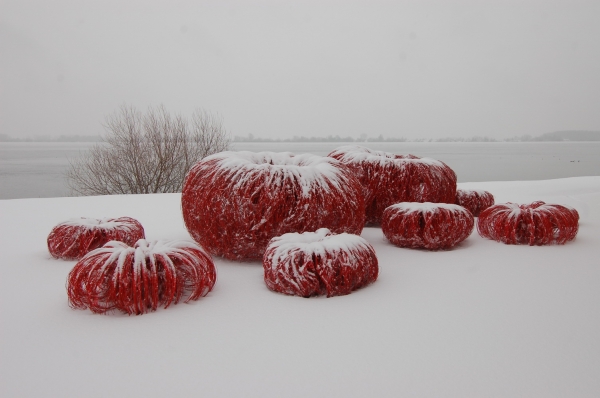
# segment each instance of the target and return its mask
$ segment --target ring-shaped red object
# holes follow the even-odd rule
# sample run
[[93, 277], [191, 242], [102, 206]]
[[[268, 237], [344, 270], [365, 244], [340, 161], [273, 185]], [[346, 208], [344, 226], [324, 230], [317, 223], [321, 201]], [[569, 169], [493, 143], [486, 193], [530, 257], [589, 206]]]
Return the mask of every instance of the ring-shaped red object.
[[574, 208], [556, 204], [547, 204], [541, 200], [527, 204], [506, 203], [494, 205], [482, 211], [478, 218], [477, 227], [479, 233], [482, 237], [487, 238], [508, 244], [526, 244], [531, 246], [536, 245], [564, 244], [576, 238], [579, 226], [579, 214]]
[[128, 245], [131, 246], [140, 239], [145, 239], [144, 229], [138, 221], [129, 217], [109, 218], [99, 219], [80, 217], [82, 218], [74, 218], [56, 225], [50, 233], [47, 239], [47, 243], [50, 254], [54, 257], [69, 260], [82, 258], [86, 254], [91, 251], [102, 246], [108, 242], [114, 240], [123, 242]]
[[464, 207], [468, 209], [473, 215], [473, 216], [478, 217], [481, 212], [482, 211], [491, 206], [494, 205], [495, 201], [494, 196], [490, 192], [483, 190], [477, 190], [457, 189], [456, 204]]
[[287, 152], [283, 153], [263, 152], [223, 152], [205, 158], [192, 167], [185, 180], [182, 193], [182, 208], [185, 224], [192, 238], [213, 254], [234, 260], [244, 260], [261, 259], [271, 238], [285, 233], [311, 231], [324, 227], [336, 233], [346, 233], [360, 234], [365, 223], [364, 202], [361, 185], [351, 171], [335, 159], [307, 154], [297, 155]]
[[359, 146], [351, 145], [339, 147], [327, 155], [339, 160], [351, 168], [356, 174], [364, 190], [366, 213], [366, 223], [372, 225], [379, 225], [384, 211], [388, 206], [402, 202], [421, 202], [454, 203], [456, 198], [457, 180], [455, 172], [443, 162], [428, 158], [420, 158], [413, 155], [398, 155], [387, 152], [373, 150]]
[[339, 234], [333, 234], [325, 227], [314, 232], [290, 233], [272, 239], [265, 252], [263, 262], [265, 283], [270, 290], [286, 294], [307, 297], [322, 295], [333, 296], [346, 295], [357, 289], [372, 283], [377, 279], [379, 270], [378, 263], [374, 248], [366, 240], [359, 236], [345, 233]]
[[468, 210], [461, 206], [453, 204], [435, 203], [425, 203], [407, 202], [389, 206], [384, 212], [381, 228], [386, 238], [394, 245], [406, 248], [419, 248], [431, 250], [448, 249], [465, 240], [472, 233], [474, 226], [474, 217]]
[[205, 250], [195, 243], [186, 241], [155, 241], [151, 242], [141, 239], [132, 248], [122, 242], [112, 241], [84, 256], [74, 267], [68, 276], [67, 287], [70, 307], [77, 309], [89, 309], [95, 313], [104, 313], [116, 310], [130, 315], [134, 314], [138, 315], [156, 310], [160, 305], [166, 308], [183, 300], [187, 302], [198, 299], [211, 291], [216, 281], [216, 270], [211, 257]]

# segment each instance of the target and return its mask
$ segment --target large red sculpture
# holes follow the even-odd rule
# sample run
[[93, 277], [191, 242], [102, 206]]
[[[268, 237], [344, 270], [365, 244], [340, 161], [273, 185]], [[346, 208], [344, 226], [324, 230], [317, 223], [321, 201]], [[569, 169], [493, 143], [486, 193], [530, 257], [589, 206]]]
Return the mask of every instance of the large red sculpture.
[[196, 243], [181, 241], [153, 241], [140, 240], [132, 247], [121, 242], [113, 241], [89, 253], [78, 262], [69, 274], [67, 284], [69, 302], [72, 307], [78, 309], [89, 309], [95, 313], [104, 313], [116, 310], [124, 313], [137, 315], [156, 310], [160, 305], [166, 308], [171, 304], [177, 304], [182, 298], [186, 302], [198, 299], [212, 290], [216, 280], [216, 271], [211, 257]]
[[481, 212], [495, 203], [494, 196], [490, 192], [482, 190], [475, 190], [457, 189], [456, 201], [455, 203], [468, 209], [473, 215], [473, 216], [478, 217]]
[[314, 232], [296, 233], [289, 233], [272, 239], [267, 248], [263, 258], [264, 278], [268, 288], [273, 291], [291, 295], [306, 297], [326, 294], [328, 297], [348, 294], [355, 290], [375, 281], [378, 276], [378, 261], [373, 247], [364, 239], [359, 236], [345, 233], [339, 234], [333, 234], [325, 227]]
[[453, 204], [433, 203], [408, 203], [396, 204], [389, 207], [384, 211], [381, 228], [386, 238], [395, 245], [408, 248], [422, 248], [431, 250], [448, 249], [465, 240], [471, 233], [474, 227], [474, 216], [464, 207]]
[[121, 241], [128, 245], [132, 246], [137, 240], [145, 238], [144, 230], [141, 224], [135, 219], [128, 217], [123, 217], [111, 219], [97, 219], [80, 217], [72, 219], [54, 226], [47, 239], [48, 248], [52, 256], [56, 258], [69, 259], [79, 259], [89, 252], [97, 248], [101, 247], [106, 243], [113, 240]]
[[383, 212], [388, 206], [401, 202], [432, 202], [455, 203], [457, 178], [453, 170], [441, 161], [427, 158], [421, 158], [411, 155], [397, 155], [388, 152], [371, 150], [367, 148], [352, 145], [339, 147], [328, 155], [349, 166], [356, 174], [364, 189], [366, 212], [366, 223], [374, 225], [380, 224]]
[[185, 224], [192, 237], [213, 254], [234, 260], [261, 259], [271, 238], [290, 232], [313, 231], [324, 226], [336, 233], [346, 232], [360, 234], [365, 223], [364, 203], [361, 186], [350, 170], [335, 159], [307, 154], [297, 155], [286, 153], [260, 152], [223, 152], [203, 159], [192, 167], [185, 180], [182, 195], [182, 207]]
[[574, 239], [578, 231], [579, 214], [574, 208], [556, 204], [546, 204], [542, 201], [537, 201], [530, 204], [523, 204], [507, 203], [494, 205], [481, 212], [477, 225], [479, 234], [484, 237], [508, 244], [525, 244], [532, 245], [563, 244]]

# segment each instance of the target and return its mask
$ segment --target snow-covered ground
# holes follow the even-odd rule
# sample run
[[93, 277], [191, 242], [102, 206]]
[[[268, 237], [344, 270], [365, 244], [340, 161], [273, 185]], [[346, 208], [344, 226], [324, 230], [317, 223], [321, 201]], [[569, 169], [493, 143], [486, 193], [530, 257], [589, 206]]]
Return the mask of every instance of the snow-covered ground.
[[148, 239], [190, 239], [182, 221], [178, 194], [6, 200], [0, 202], [0, 397], [172, 397], [176, 396], [271, 397], [344, 396], [431, 397], [600, 397], [600, 176], [539, 181], [463, 183], [460, 187], [490, 190], [498, 201], [528, 202], [538, 200], [575, 206], [581, 215], [579, 236], [564, 246], [531, 247], [506, 245], [480, 238], [476, 232], [452, 251], [432, 252], [397, 248], [386, 242], [379, 228], [366, 228], [361, 235], [374, 245], [380, 261], [380, 277], [375, 283], [348, 296], [306, 299], [273, 293], [265, 288], [261, 263], [235, 263], [215, 258], [219, 277], [212, 293], [198, 301], [140, 316], [100, 315], [68, 308], [64, 281], [74, 262], [51, 259], [45, 241], [54, 224], [76, 216], [95, 217], [131, 216], [143, 222]]

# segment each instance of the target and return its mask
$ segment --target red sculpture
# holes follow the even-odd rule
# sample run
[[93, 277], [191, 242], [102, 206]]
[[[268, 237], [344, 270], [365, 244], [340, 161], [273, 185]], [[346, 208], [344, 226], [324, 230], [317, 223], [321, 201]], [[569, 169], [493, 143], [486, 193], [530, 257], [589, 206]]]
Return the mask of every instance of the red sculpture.
[[378, 261], [373, 247], [364, 239], [359, 236], [345, 233], [339, 234], [333, 234], [325, 227], [314, 232], [290, 233], [272, 239], [267, 248], [263, 258], [264, 278], [268, 288], [273, 291], [291, 295], [307, 297], [327, 294], [327, 297], [350, 294], [352, 291], [374, 282], [378, 276]]
[[54, 226], [47, 239], [48, 249], [53, 257], [70, 260], [73, 259], [79, 259], [89, 252], [97, 248], [101, 247], [106, 243], [113, 240], [121, 241], [130, 246], [132, 246], [137, 240], [145, 238], [144, 230], [141, 224], [135, 219], [128, 217], [123, 217], [112, 219], [97, 219], [80, 217], [72, 219]]
[[547, 204], [542, 201], [537, 201], [530, 204], [523, 204], [507, 203], [494, 205], [481, 212], [477, 225], [479, 234], [484, 237], [508, 244], [527, 244], [531, 246], [536, 245], [563, 244], [574, 239], [578, 231], [579, 214], [574, 208], [556, 204]]
[[193, 238], [213, 254], [234, 260], [261, 259], [271, 238], [290, 232], [313, 231], [322, 227], [330, 228], [335, 234], [344, 232], [360, 234], [365, 223], [364, 202], [361, 186], [350, 170], [335, 159], [307, 154], [295, 155], [287, 153], [260, 152], [223, 152], [205, 158], [192, 167], [185, 180], [182, 195], [182, 208], [185, 225]]
[[481, 212], [495, 203], [494, 196], [490, 192], [482, 190], [475, 190], [457, 189], [456, 199], [455, 203], [468, 209], [473, 215], [473, 216], [478, 217]]
[[412, 203], [395, 204], [385, 209], [381, 227], [386, 238], [396, 246], [410, 248], [422, 248], [431, 250], [448, 249], [465, 240], [471, 233], [474, 227], [474, 217], [468, 210], [461, 206], [453, 204], [431, 203]]
[[421, 158], [411, 155], [397, 155], [388, 152], [371, 150], [367, 148], [352, 145], [339, 147], [328, 155], [347, 165], [354, 171], [364, 189], [366, 212], [366, 223], [373, 225], [380, 225], [383, 212], [388, 206], [401, 202], [430, 202], [455, 203], [457, 178], [453, 170], [441, 161], [427, 158]]
[[116, 310], [124, 313], [137, 315], [156, 310], [160, 305], [166, 308], [171, 304], [176, 304], [183, 299], [187, 302], [198, 299], [211, 291], [216, 281], [216, 271], [211, 257], [199, 246], [192, 242], [178, 241], [153, 241], [139, 240], [133, 248], [121, 242], [113, 241], [89, 253], [78, 262], [69, 274], [67, 284], [69, 303], [72, 308], [79, 309], [89, 308], [93, 313], [104, 313]]

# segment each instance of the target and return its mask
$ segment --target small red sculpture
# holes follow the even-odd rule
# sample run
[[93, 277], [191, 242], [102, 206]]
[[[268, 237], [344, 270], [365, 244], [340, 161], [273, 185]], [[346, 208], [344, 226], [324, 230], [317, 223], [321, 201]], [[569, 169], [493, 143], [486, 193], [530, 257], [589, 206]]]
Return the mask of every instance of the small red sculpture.
[[455, 203], [457, 178], [453, 170], [441, 161], [427, 158], [419, 158], [413, 155], [397, 155], [388, 152], [371, 150], [363, 147], [350, 145], [337, 148], [328, 155], [349, 166], [356, 174], [364, 189], [367, 224], [376, 225], [380, 224], [383, 211], [390, 205], [401, 202], [430, 202]]
[[344, 232], [360, 234], [365, 222], [364, 201], [360, 184], [351, 171], [335, 159], [308, 154], [296, 155], [290, 153], [254, 152], [223, 152], [205, 158], [192, 167], [185, 180], [182, 193], [182, 208], [185, 224], [192, 238], [213, 254], [234, 260], [261, 259], [271, 238], [290, 232], [313, 231], [322, 227], [330, 228], [335, 234]]
[[477, 225], [479, 234], [484, 237], [508, 244], [527, 244], [531, 246], [536, 245], [563, 244], [574, 239], [578, 231], [579, 214], [574, 208], [556, 204], [547, 204], [542, 201], [537, 201], [530, 204], [523, 204], [507, 203], [494, 205], [481, 212]]
[[78, 262], [69, 274], [67, 284], [69, 303], [72, 308], [79, 309], [89, 308], [93, 313], [104, 313], [116, 310], [124, 313], [137, 315], [156, 310], [160, 305], [166, 308], [171, 304], [176, 304], [184, 298], [186, 303], [206, 295], [212, 290], [216, 280], [216, 270], [211, 257], [199, 246], [192, 242], [178, 241], [153, 241], [139, 240], [132, 248], [121, 242], [113, 241], [89, 253]]
[[352, 291], [374, 282], [378, 276], [378, 261], [373, 247], [364, 239], [359, 236], [345, 233], [339, 234], [333, 234], [325, 227], [314, 232], [290, 233], [272, 239], [267, 248], [263, 258], [264, 278], [267, 286], [270, 290], [286, 294], [307, 297], [326, 294], [327, 297], [350, 294]]
[[494, 196], [490, 192], [482, 190], [475, 190], [457, 189], [456, 199], [455, 203], [466, 208], [476, 217], [485, 209], [495, 204]]
[[471, 233], [474, 227], [474, 216], [464, 207], [453, 204], [433, 203], [412, 203], [395, 204], [385, 209], [381, 227], [386, 238], [396, 246], [410, 248], [422, 248], [431, 250], [448, 249], [465, 240]]
[[47, 238], [47, 243], [50, 253], [54, 258], [58, 258], [70, 260], [75, 259], [79, 259], [89, 252], [97, 248], [101, 247], [106, 243], [113, 240], [121, 241], [130, 246], [132, 246], [137, 240], [145, 238], [144, 230], [141, 224], [135, 219], [128, 217], [123, 217], [112, 219], [97, 219], [80, 217], [82, 218], [75, 218], [59, 224], [54, 227]]

